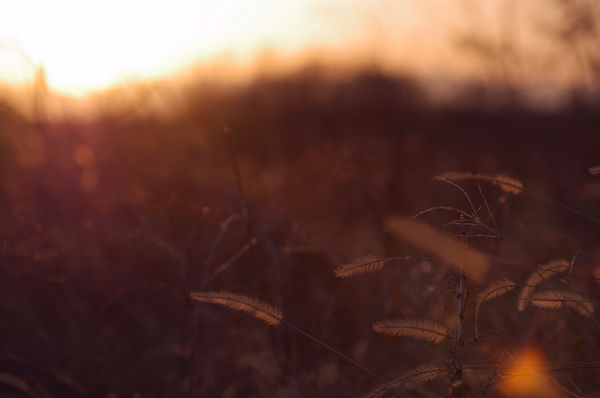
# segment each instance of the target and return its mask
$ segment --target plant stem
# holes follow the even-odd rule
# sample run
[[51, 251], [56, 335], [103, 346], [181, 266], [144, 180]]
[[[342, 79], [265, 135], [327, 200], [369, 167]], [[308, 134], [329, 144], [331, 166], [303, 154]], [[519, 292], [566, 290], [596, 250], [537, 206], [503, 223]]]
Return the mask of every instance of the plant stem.
[[465, 290], [464, 275], [461, 271], [460, 276], [459, 288], [458, 301], [458, 323], [456, 341], [456, 353], [457, 357], [456, 359], [457, 375], [462, 382], [462, 335], [463, 323], [465, 308]]

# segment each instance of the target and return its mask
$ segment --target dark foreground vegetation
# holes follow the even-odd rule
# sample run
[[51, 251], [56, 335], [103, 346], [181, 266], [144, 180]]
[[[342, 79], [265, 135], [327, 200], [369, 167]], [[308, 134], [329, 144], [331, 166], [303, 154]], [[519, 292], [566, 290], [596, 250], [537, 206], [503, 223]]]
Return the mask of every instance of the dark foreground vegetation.
[[[407, 397], [497, 396], [522, 350], [535, 350], [545, 365], [543, 379], [553, 387], [527, 392], [528, 396], [589, 396], [600, 391], [600, 331], [596, 312], [600, 273], [600, 178], [587, 170], [600, 163], [600, 109], [595, 104], [574, 99], [552, 112], [525, 105], [514, 98], [499, 102], [486, 90], [468, 90], [449, 103], [433, 105], [415, 82], [368, 71], [343, 81], [331, 80], [310, 72], [280, 79], [261, 79], [244, 88], [187, 87], [180, 116], [171, 119], [108, 112], [92, 121], [27, 121], [4, 106], [0, 119], [0, 395], [8, 397], [357, 397], [426, 363], [457, 371], [457, 348], [464, 359], [464, 375], [449, 374], [410, 388]], [[491, 237], [467, 236], [481, 225], [454, 210], [425, 213], [418, 220], [446, 234], [463, 234], [456, 240], [494, 259], [482, 282], [461, 278], [457, 270], [389, 230], [390, 217], [406, 218], [437, 205], [478, 213], [484, 225], [498, 224]], [[190, 292], [227, 291], [257, 298], [278, 307], [286, 321], [373, 370], [378, 378], [285, 324], [270, 326], [246, 314], [190, 300]], [[580, 312], [558, 296], [563, 308], [553, 309], [552, 298], [518, 310], [519, 292], [537, 266], [563, 259], [570, 268], [542, 284], [581, 293], [586, 307]], [[462, 324], [462, 343], [429, 341], [375, 333], [372, 323], [398, 318], [433, 320], [450, 331]], [[523, 183], [526, 189], [516, 195], [489, 181], [455, 180], [474, 202], [473, 210], [460, 188], [433, 178], [447, 171], [509, 176]], [[384, 258], [410, 255], [418, 258], [385, 262], [382, 270], [336, 279], [335, 267], [368, 255]], [[516, 283], [515, 291], [490, 300], [480, 298], [479, 329], [486, 335], [473, 341], [476, 295], [501, 278]]]

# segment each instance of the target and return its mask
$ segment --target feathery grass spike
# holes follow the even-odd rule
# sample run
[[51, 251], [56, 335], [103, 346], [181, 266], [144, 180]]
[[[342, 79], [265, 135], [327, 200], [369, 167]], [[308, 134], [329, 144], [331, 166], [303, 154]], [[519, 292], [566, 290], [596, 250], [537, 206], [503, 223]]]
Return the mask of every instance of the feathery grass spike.
[[537, 286], [546, 279], [553, 276], [554, 274], [564, 272], [569, 269], [569, 262], [563, 259], [559, 259], [546, 264], [539, 266], [539, 271], [531, 273], [526, 282], [526, 287], [522, 288], [519, 297], [518, 306], [518, 310], [522, 311], [526, 308], [529, 298], [532, 294], [536, 286]]
[[554, 310], [562, 307], [563, 303], [559, 297], [558, 293], [554, 291], [539, 291], [541, 292], [536, 292], [529, 297], [528, 301], [533, 305], [539, 308], [548, 309]]
[[516, 179], [502, 175], [495, 175], [475, 174], [467, 172], [447, 172], [438, 176], [438, 177], [452, 181], [461, 180], [473, 180], [489, 182], [500, 187], [503, 191], [517, 195], [521, 193], [524, 186], [522, 182]]
[[591, 300], [586, 299], [578, 293], [566, 291], [542, 291], [532, 294], [528, 301], [533, 305], [541, 308], [550, 309], [557, 309], [565, 305], [570, 307], [583, 316], [589, 317], [594, 313], [595, 309], [591, 301]]
[[502, 279], [496, 281], [491, 284], [485, 289], [477, 295], [476, 302], [475, 314], [474, 318], [475, 326], [475, 334], [476, 338], [479, 334], [478, 321], [480, 310], [480, 306], [485, 302], [495, 298], [503, 295], [515, 289], [515, 283], [507, 279]]
[[403, 240], [422, 250], [432, 253], [439, 257], [447, 264], [457, 269], [461, 269], [472, 280], [476, 283], [482, 283], [490, 265], [488, 258], [483, 254], [473, 249], [465, 248], [458, 240], [446, 233], [435, 229], [424, 223], [415, 220], [397, 217], [388, 217], [385, 223], [386, 229], [398, 238]]
[[372, 391], [367, 397], [370, 398], [383, 398], [390, 390], [406, 390], [423, 384], [434, 379], [447, 375], [447, 370], [441, 366], [435, 365], [423, 365], [394, 380], [379, 387]]
[[277, 325], [283, 317], [281, 311], [271, 304], [246, 296], [234, 293], [223, 291], [210, 291], [208, 292], [196, 292], [190, 294], [190, 298], [197, 301], [222, 305], [234, 310], [243, 311], [248, 313], [270, 325]]
[[364, 273], [373, 272], [381, 270], [386, 263], [390, 261], [389, 259], [374, 257], [376, 256], [368, 256], [357, 259], [351, 263], [339, 265], [334, 271], [337, 277], [344, 278]]
[[436, 322], [429, 320], [399, 319], [394, 320], [384, 320], [373, 324], [374, 331], [384, 334], [395, 336], [403, 336], [412, 337], [436, 343], [443, 341], [447, 336], [447, 331], [444, 326]]
[[563, 305], [567, 305], [583, 316], [590, 317], [595, 311], [594, 305], [591, 300], [585, 298], [576, 292], [564, 291], [557, 292], [559, 298], [563, 300]]

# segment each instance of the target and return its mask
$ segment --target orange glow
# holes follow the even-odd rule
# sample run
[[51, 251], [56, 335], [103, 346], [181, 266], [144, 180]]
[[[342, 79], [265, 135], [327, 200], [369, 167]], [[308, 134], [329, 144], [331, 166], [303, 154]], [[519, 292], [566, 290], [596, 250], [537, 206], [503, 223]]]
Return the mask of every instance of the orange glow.
[[[55, 91], [80, 96], [133, 81], [159, 79], [186, 71], [198, 65], [226, 64], [234, 66], [248, 65], [265, 54], [276, 54], [286, 59], [305, 53], [338, 58], [341, 53], [349, 64], [355, 64], [358, 58], [373, 59], [401, 64], [403, 69], [448, 69], [448, 57], [454, 57], [448, 46], [449, 23], [460, 15], [450, 3], [428, 0], [403, 2], [348, 0], [262, 0], [257, 2], [245, 0], [174, 0], [170, 1], [114, 0], [95, 1], [85, 0], [18, 0], [0, 14], [0, 81], [20, 85], [31, 81], [36, 68], [42, 67], [46, 70], [48, 86]], [[273, 68], [272, 60], [268, 58], [266, 68]], [[417, 39], [419, 43], [418, 49], [413, 45]]]
[[[14, 3], [0, 20], [0, 46], [17, 48], [23, 60], [19, 73], [43, 64], [47, 74], [49, 87], [69, 94], [80, 95], [133, 79], [150, 79], [174, 73], [197, 57], [201, 57], [214, 52], [226, 43], [226, 37], [237, 29], [244, 29], [243, 17], [254, 21], [253, 15], [244, 15], [248, 7], [241, 7], [238, 0], [233, 2], [178, 0], [167, 2], [133, 0], [129, 1], [108, 0], [102, 1], [59, 0], [50, 2], [25, 0]], [[255, 12], [269, 12], [263, 7], [253, 7]]]
[[559, 395], [548, 377], [544, 374], [545, 368], [543, 354], [539, 351], [532, 348], [528, 348], [515, 358], [513, 367], [500, 385], [500, 390], [504, 396], [519, 397], [558, 397]]
[[[314, 60], [355, 65], [360, 62], [378, 63], [392, 70], [411, 73], [443, 83], [446, 77], [462, 78], [478, 76], [481, 72], [479, 59], [459, 47], [460, 32], [475, 30], [484, 37], [495, 38], [498, 31], [504, 31], [502, 11], [513, 3], [501, 0], [484, 0], [468, 11], [457, 5], [461, 2], [433, 0], [394, 1], [386, 0], [259, 0], [173, 0], [169, 1], [147, 0], [56, 0], [50, 1], [21, 0], [12, 2], [0, 12], [0, 82], [21, 87], [31, 83], [36, 70], [45, 69], [49, 88], [53, 91], [78, 97], [133, 82], [157, 80], [188, 72], [196, 67], [216, 69], [230, 79], [231, 69], [249, 69], [255, 73], [253, 62], [264, 61], [259, 67], [280, 68], [279, 61]], [[547, 41], [529, 26], [538, 26], [531, 21], [539, 14], [541, 0], [519, 3], [519, 17], [510, 23], [523, 54], [546, 54]], [[514, 78], [527, 79], [546, 87], [551, 82], [562, 84], [581, 81], [580, 72], [566, 61], [559, 69], [541, 67], [533, 62], [530, 69], [518, 70]]]
[[15, 2], [0, 15], [0, 80], [20, 83], [30, 77], [37, 67], [43, 66], [47, 74], [48, 85], [54, 90], [78, 96], [133, 80], [145, 80], [165, 77], [182, 71], [198, 63], [204, 63], [226, 55], [244, 61], [268, 45], [284, 52], [295, 52], [319, 38], [324, 45], [329, 42], [325, 24], [318, 26], [311, 22], [312, 2], [267, 0], [259, 2], [240, 0], [223, 1], [219, 0], [126, 1], [114, 0], [95, 1], [77, 0], [57, 0], [53, 1], [22, 0]]

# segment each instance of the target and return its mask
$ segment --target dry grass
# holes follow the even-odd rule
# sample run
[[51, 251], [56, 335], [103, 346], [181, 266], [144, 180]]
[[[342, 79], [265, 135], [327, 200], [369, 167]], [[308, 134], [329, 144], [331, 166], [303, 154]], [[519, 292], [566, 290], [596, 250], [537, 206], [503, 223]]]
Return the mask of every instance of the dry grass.
[[[0, 396], [81, 397], [355, 397], [382, 385], [376, 394], [393, 397], [399, 389], [417, 398], [433, 396], [500, 396], [502, 380], [510, 378], [522, 350], [533, 345], [544, 362], [542, 378], [566, 396], [585, 396], [600, 391], [597, 314], [599, 249], [597, 196], [587, 186], [596, 180], [587, 167], [598, 162], [597, 148], [590, 139], [600, 122], [597, 110], [578, 106], [541, 114], [533, 109], [482, 105], [481, 97], [460, 96], [449, 108], [427, 103], [415, 82], [371, 71], [346, 81], [328, 81], [310, 73], [280, 80], [264, 79], [242, 89], [193, 87], [181, 94], [187, 110], [177, 118], [163, 121], [133, 113], [125, 118], [108, 110], [97, 119], [31, 123], [0, 107]], [[431, 181], [448, 169], [482, 171], [475, 178], [452, 180], [469, 194], [473, 207], [456, 187]], [[398, 217], [438, 206], [451, 210], [423, 214], [423, 222]], [[555, 311], [535, 306], [544, 299], [553, 303]], [[516, 299], [526, 290], [523, 311], [518, 311]], [[572, 258], [576, 260], [542, 265], [552, 258]], [[221, 132], [228, 125], [231, 146]], [[542, 199], [535, 191], [569, 207]], [[429, 319], [420, 332], [416, 320]], [[232, 151], [240, 173], [232, 170]]]
[[190, 298], [196, 301], [221, 305], [225, 306], [234, 310], [246, 312], [263, 321], [268, 325], [273, 326], [277, 325], [283, 317], [281, 311], [271, 304], [246, 296], [229, 292], [217, 291], [219, 292], [199, 292], [191, 293]]
[[437, 177], [453, 181], [469, 180], [490, 182], [491, 183], [499, 186], [504, 191], [508, 193], [517, 195], [521, 193], [523, 189], [523, 183], [516, 179], [502, 175], [493, 175], [477, 174], [461, 172], [445, 172]]
[[528, 299], [534, 291], [534, 290], [540, 283], [544, 282], [548, 279], [553, 277], [560, 273], [567, 271], [569, 268], [569, 262], [566, 260], [556, 260], [549, 263], [539, 266], [537, 271], [530, 274], [525, 283], [525, 287], [522, 288], [519, 296], [518, 307], [517, 305], [519, 311], [523, 311], [527, 304]]
[[436, 343], [443, 341], [448, 335], [448, 333], [444, 326], [436, 322], [428, 320], [400, 319], [394, 320], [386, 320], [374, 323], [373, 326], [373, 331], [383, 334], [394, 336], [407, 336]]

